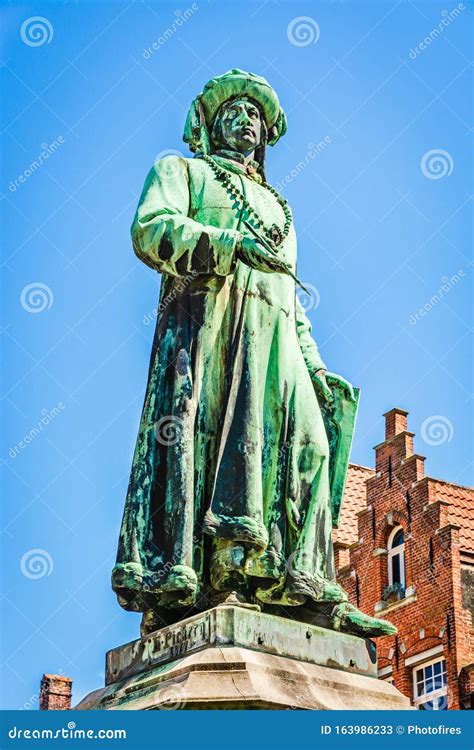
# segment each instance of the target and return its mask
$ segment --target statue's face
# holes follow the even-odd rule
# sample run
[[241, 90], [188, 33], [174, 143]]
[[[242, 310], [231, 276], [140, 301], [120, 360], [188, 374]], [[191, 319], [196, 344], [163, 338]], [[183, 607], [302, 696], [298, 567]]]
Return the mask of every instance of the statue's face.
[[252, 152], [261, 142], [262, 134], [262, 124], [260, 112], [256, 105], [251, 101], [245, 98], [230, 101], [228, 105], [224, 107], [220, 115], [220, 125], [222, 145], [223, 146], [243, 154]]

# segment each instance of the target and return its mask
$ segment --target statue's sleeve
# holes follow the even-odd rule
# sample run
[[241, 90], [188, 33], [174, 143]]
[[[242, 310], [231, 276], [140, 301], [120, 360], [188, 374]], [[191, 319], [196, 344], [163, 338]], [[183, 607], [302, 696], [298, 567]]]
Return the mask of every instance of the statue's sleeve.
[[149, 266], [161, 272], [174, 276], [185, 276], [192, 273], [213, 274], [224, 276], [233, 272], [236, 264], [235, 251], [240, 235], [236, 230], [201, 224], [188, 216], [190, 205], [189, 176], [186, 161], [179, 157], [169, 156], [157, 162], [147, 177], [131, 230], [133, 246], [138, 257]]
[[319, 353], [318, 347], [311, 334], [312, 327], [310, 322], [306, 315], [297, 295], [295, 299], [296, 309], [296, 327], [299, 345], [303, 355], [308, 370], [311, 376], [319, 369], [327, 369]]

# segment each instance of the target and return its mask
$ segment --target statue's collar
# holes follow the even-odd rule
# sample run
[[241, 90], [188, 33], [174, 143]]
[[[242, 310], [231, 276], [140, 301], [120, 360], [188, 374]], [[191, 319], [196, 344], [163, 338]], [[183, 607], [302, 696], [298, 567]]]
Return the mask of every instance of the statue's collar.
[[260, 165], [257, 161], [251, 160], [244, 164], [244, 157], [238, 152], [226, 149], [219, 149], [210, 156], [222, 167], [238, 174], [243, 174], [259, 183], [262, 183], [262, 178], [258, 171]]

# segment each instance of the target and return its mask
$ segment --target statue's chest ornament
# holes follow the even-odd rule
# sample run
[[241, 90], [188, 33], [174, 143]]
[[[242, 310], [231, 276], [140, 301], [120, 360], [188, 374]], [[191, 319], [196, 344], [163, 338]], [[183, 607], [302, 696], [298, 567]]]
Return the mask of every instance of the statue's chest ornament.
[[242, 211], [245, 224], [250, 219], [255, 230], [263, 232], [264, 236], [276, 247], [280, 246], [288, 236], [292, 222], [292, 215], [287, 202], [270, 184], [262, 181], [262, 186], [270, 192], [275, 198], [282, 209], [285, 216], [285, 220], [283, 230], [275, 222], [270, 226], [266, 225], [247, 199], [241, 190], [232, 182], [231, 177], [232, 173], [221, 167], [208, 155], [203, 155], [202, 158], [210, 167], [218, 181], [225, 187], [228, 194], [233, 202], [233, 208], [238, 211]]

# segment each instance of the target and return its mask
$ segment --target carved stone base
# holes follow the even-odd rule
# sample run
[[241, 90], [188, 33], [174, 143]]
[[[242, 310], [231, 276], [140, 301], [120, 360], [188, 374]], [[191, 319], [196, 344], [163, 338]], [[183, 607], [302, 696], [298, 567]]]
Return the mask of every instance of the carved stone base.
[[410, 709], [409, 701], [390, 684], [377, 680], [375, 647], [371, 641], [231, 605], [221, 605], [211, 610], [158, 631], [145, 638], [114, 649], [107, 654], [106, 687], [93, 692], [81, 701], [77, 709], [117, 709], [138, 710], [173, 709]]

